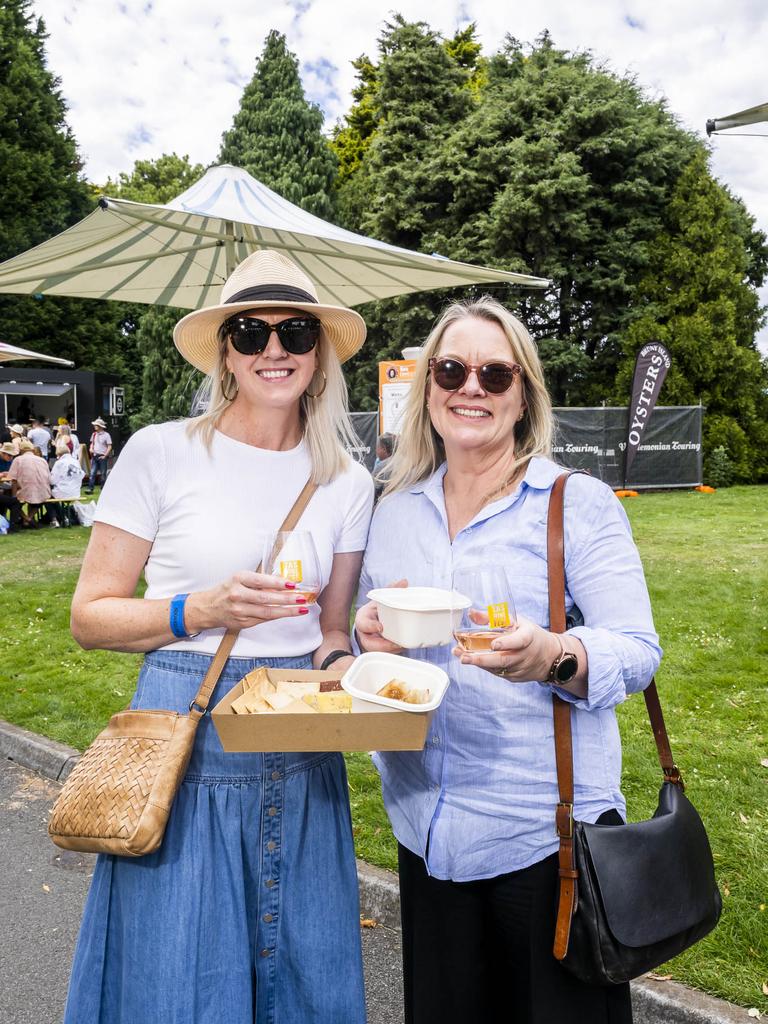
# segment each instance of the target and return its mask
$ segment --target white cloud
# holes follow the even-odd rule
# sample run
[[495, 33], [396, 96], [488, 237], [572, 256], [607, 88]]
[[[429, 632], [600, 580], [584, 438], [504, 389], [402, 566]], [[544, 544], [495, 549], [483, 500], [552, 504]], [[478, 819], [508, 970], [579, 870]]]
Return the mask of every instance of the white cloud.
[[[245, 0], [230, 0], [222, 8], [197, 0], [34, 0], [35, 13], [44, 16], [50, 36], [47, 47], [51, 69], [59, 76], [89, 178], [97, 183], [131, 168], [135, 160], [175, 150], [205, 164], [215, 161], [223, 131], [229, 126], [269, 29], [285, 32], [289, 47], [300, 57], [306, 93], [323, 107], [329, 127], [348, 109], [356, 77], [350, 61], [364, 52], [375, 56], [376, 41], [391, 13], [355, 0], [288, 0], [257, 5]], [[548, 28], [558, 46], [589, 51], [618, 73], [632, 72], [650, 95], [666, 95], [670, 108], [685, 126], [704, 137], [706, 118], [723, 115], [767, 101], [764, 68], [768, 46], [768, 12], [762, 0], [609, 0], [540, 0], [536, 5], [474, 0], [404, 0], [393, 7], [409, 19], [421, 19], [446, 35], [474, 20], [486, 53], [498, 47], [507, 33], [529, 42]], [[743, 199], [763, 230], [768, 230], [768, 195], [764, 172], [768, 159], [768, 138], [747, 139], [725, 134], [712, 140], [714, 173]], [[747, 130], [768, 132], [768, 124]], [[768, 331], [762, 344], [768, 352]]]

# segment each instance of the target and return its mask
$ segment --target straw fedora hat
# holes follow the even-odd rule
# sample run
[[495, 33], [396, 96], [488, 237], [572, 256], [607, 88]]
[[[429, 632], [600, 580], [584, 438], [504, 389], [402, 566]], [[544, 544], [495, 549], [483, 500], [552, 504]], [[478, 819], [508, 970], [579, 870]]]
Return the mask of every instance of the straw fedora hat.
[[316, 287], [308, 276], [291, 260], [281, 253], [271, 250], [258, 250], [238, 265], [222, 287], [220, 304], [194, 311], [176, 323], [173, 336], [176, 346], [184, 358], [207, 375], [214, 370], [219, 346], [218, 331], [221, 324], [232, 315], [245, 310], [279, 308], [295, 309], [308, 312], [321, 321], [325, 336], [332, 344], [341, 363], [359, 351], [366, 337], [366, 325], [359, 314], [345, 307], [321, 304], [318, 299]]
[[21, 425], [17, 424], [11, 424], [8, 428], [12, 434], [16, 434], [20, 436], [24, 436], [24, 429]]
[[92, 421], [92, 425], [106, 430], [107, 423], [100, 417], [99, 417]]

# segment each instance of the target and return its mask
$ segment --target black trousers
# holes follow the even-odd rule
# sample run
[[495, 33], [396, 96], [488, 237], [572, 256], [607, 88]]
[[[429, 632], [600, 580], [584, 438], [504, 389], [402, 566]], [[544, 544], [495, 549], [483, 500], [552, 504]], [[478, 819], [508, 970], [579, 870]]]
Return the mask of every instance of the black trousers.
[[442, 881], [428, 876], [422, 858], [399, 845], [399, 857], [404, 973], [405, 1024], [633, 1024], [629, 985], [602, 987], [586, 985], [571, 975], [554, 959], [552, 952], [556, 906], [557, 854], [528, 868], [486, 880], [463, 882]]

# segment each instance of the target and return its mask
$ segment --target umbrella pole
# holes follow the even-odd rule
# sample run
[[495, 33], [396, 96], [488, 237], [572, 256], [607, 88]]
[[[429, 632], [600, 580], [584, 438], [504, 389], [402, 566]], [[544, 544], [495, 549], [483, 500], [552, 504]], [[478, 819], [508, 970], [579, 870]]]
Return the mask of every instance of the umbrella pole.
[[233, 272], [236, 265], [234, 237], [234, 222], [225, 221], [226, 238], [225, 245], [226, 273], [227, 279]]

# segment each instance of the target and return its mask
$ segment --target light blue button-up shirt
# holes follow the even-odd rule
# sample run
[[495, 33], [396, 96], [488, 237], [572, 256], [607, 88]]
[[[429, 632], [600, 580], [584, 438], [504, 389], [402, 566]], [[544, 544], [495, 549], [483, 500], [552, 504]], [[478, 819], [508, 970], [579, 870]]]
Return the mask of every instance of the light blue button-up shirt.
[[[450, 684], [433, 720], [423, 752], [379, 752], [374, 759], [381, 775], [384, 800], [397, 840], [423, 858], [432, 876], [460, 881], [490, 877], [530, 866], [558, 849], [553, 820], [558, 797], [550, 688], [535, 682], [515, 684], [477, 667], [462, 665], [447, 646], [408, 650], [406, 655], [440, 665], [450, 676]], [[580, 639], [588, 653], [588, 696], [582, 700], [559, 691], [572, 702], [576, 818], [592, 822], [611, 807], [626, 813], [620, 788], [621, 752], [615, 706], [650, 683], [661, 655], [640, 560], [624, 510], [610, 489], [595, 478], [575, 474], [566, 485], [565, 506], [566, 607], [580, 622], [569, 631]], [[548, 459], [534, 458], [516, 492], [488, 505], [450, 541], [443, 490], [444, 465], [422, 483], [384, 499], [374, 512], [361, 579], [359, 603], [365, 602], [367, 591], [406, 577], [411, 585], [450, 587], [454, 569], [479, 564], [503, 564], [508, 572], [518, 613], [546, 628], [549, 620], [546, 557], [546, 517], [551, 487], [561, 469]]]

